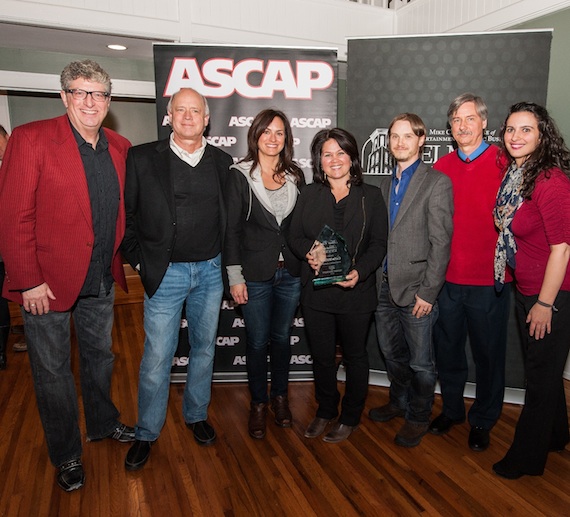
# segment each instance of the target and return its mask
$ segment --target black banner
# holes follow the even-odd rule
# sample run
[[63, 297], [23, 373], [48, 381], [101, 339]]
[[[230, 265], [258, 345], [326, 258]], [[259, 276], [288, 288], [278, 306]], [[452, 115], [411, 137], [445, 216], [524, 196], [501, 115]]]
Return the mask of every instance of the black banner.
[[[426, 163], [433, 164], [437, 159], [454, 150], [454, 143], [447, 119], [447, 110], [452, 100], [462, 93], [471, 92], [482, 97], [489, 108], [488, 125], [484, 137], [490, 144], [499, 142], [499, 130], [509, 107], [517, 101], [530, 101], [546, 105], [552, 31], [536, 31], [532, 32], [512, 31], [514, 32], [391, 37], [348, 40], [347, 100], [346, 113], [347, 127], [356, 137], [362, 149], [361, 154], [367, 182], [376, 184], [378, 175], [391, 174], [392, 166], [388, 152], [387, 129], [394, 116], [404, 112], [413, 112], [420, 116], [429, 128], [422, 158]], [[513, 313], [510, 318], [507, 351], [507, 386], [524, 387], [524, 370], [521, 343]], [[377, 370], [385, 370], [384, 362], [372, 337], [369, 343], [371, 367]], [[472, 359], [470, 369], [470, 380], [474, 380]]]
[[[170, 96], [181, 88], [192, 87], [206, 97], [210, 108], [210, 122], [205, 135], [209, 143], [224, 150], [238, 162], [247, 152], [247, 132], [256, 114], [263, 109], [272, 108], [281, 110], [288, 116], [293, 130], [295, 159], [309, 182], [312, 177], [312, 166], [310, 158], [310, 144], [315, 133], [321, 129], [336, 126], [337, 102], [337, 51], [332, 49], [241, 47], [226, 46], [156, 44], [154, 49], [157, 119], [159, 138], [166, 138], [170, 133], [166, 108]], [[214, 372], [214, 380], [245, 380], [245, 328], [239, 311], [230, 302], [223, 302], [220, 315]], [[293, 324], [291, 342], [292, 347], [291, 378], [311, 378], [311, 362], [303, 327], [303, 320], [298, 313]], [[185, 319], [181, 327], [180, 345], [175, 357], [172, 372], [172, 379], [184, 381], [189, 349]]]

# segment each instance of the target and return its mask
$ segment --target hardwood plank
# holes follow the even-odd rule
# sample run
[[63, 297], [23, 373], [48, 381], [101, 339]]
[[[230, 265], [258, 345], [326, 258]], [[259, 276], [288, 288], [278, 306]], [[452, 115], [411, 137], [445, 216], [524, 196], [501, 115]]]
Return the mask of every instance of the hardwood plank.
[[[84, 443], [85, 488], [68, 495], [59, 489], [47, 453], [36, 405], [27, 354], [11, 352], [11, 342], [18, 337], [11, 334], [8, 350], [8, 369], [0, 374], [0, 516], [84, 516], [88, 517], [129, 516], [284, 516], [365, 515], [485, 516], [489, 515], [546, 516], [568, 515], [570, 506], [570, 449], [550, 455], [544, 476], [508, 481], [493, 475], [491, 465], [504, 455], [511, 441], [521, 407], [507, 404], [491, 436], [491, 447], [481, 454], [467, 449], [468, 425], [459, 425], [443, 437], [427, 435], [416, 449], [399, 448], [392, 439], [403, 422], [402, 418], [379, 424], [365, 418], [347, 442], [336, 445], [303, 438], [304, 429], [315, 414], [314, 390], [311, 382], [291, 383], [290, 396], [294, 420], [292, 429], [279, 429], [269, 417], [266, 439], [253, 441], [247, 433], [249, 396], [246, 384], [214, 384], [210, 418], [219, 435], [215, 445], [203, 449], [195, 442], [181, 415], [183, 384], [172, 385], [165, 428], [153, 449], [149, 463], [139, 472], [125, 472], [124, 459], [129, 446], [111, 441]], [[113, 335], [116, 360], [112, 391], [123, 421], [132, 425], [136, 418], [138, 372], [144, 339], [141, 302], [128, 300], [116, 306]], [[388, 389], [371, 386], [366, 409], [388, 402]], [[436, 396], [434, 413], [440, 412], [441, 400]], [[567, 397], [570, 401], [570, 382], [566, 382]], [[74, 354], [73, 366], [77, 371], [77, 358]]]

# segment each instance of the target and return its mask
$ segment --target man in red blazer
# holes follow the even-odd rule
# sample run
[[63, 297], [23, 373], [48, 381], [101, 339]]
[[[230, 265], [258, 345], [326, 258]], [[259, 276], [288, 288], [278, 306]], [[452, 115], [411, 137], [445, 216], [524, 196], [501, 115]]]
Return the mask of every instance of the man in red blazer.
[[29, 123], [14, 129], [4, 156], [0, 177], [0, 252], [7, 268], [2, 296], [21, 304], [38, 407], [51, 461], [58, 470], [57, 481], [62, 489], [69, 491], [81, 488], [85, 479], [81, 462], [82, 444], [78, 421], [78, 405], [74, 379], [70, 364], [70, 319], [73, 315], [80, 356], [80, 375], [88, 441], [110, 437], [122, 442], [134, 441], [134, 429], [118, 422], [119, 413], [109, 396], [114, 357], [111, 348], [115, 280], [126, 291], [126, 282], [118, 249], [124, 235], [125, 215], [123, 200], [126, 155], [131, 143], [119, 134], [101, 127], [110, 105], [111, 80], [108, 74], [95, 62], [87, 60], [68, 64], [61, 74], [61, 97], [68, 114], [53, 119]]

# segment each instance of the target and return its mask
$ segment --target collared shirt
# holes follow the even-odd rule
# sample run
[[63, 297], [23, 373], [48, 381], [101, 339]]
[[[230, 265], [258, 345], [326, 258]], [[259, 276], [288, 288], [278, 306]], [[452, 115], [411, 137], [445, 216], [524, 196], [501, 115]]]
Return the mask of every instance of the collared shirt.
[[207, 142], [205, 138], [206, 137], [202, 137], [202, 142], [201, 147], [192, 153], [187, 152], [177, 144], [175, 143], [174, 139], [174, 135], [175, 134], [171, 133], [170, 138], [170, 147], [177, 157], [193, 167], [196, 167], [200, 161], [204, 153], [206, 146]]
[[412, 177], [421, 162], [420, 158], [411, 165], [402, 171], [401, 178], [397, 178], [396, 173], [396, 168], [395, 168], [392, 176], [392, 180], [390, 198], [390, 227], [391, 229], [397, 216], [401, 203], [403, 200]]
[[469, 155], [467, 155], [458, 148], [457, 150], [459, 158], [463, 161], [469, 163], [477, 158], [488, 148], [490, 144], [489, 144], [483, 140], [478, 148], [473, 152]]
[[91, 208], [94, 237], [91, 260], [83, 286], [80, 292], [81, 296], [98, 296], [102, 280], [107, 291], [111, 289], [114, 280], [111, 271], [111, 265], [113, 257], [118, 211], [120, 199], [120, 190], [117, 174], [108, 147], [108, 142], [103, 130], [99, 129], [99, 137], [95, 150], [79, 133], [70, 123], [80, 154], [87, 183]]

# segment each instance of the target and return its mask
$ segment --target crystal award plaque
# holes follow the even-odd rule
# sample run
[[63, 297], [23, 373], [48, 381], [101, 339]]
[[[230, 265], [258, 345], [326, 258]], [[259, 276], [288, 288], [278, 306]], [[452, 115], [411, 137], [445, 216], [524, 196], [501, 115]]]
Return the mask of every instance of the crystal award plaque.
[[349, 253], [344, 238], [338, 233], [327, 225], [325, 225], [317, 238], [318, 243], [322, 243], [322, 247], [315, 247], [315, 251], [322, 254], [322, 264], [317, 276], [312, 281], [314, 286], [324, 286], [329, 285], [346, 280], [346, 276], [350, 269], [351, 261]]

